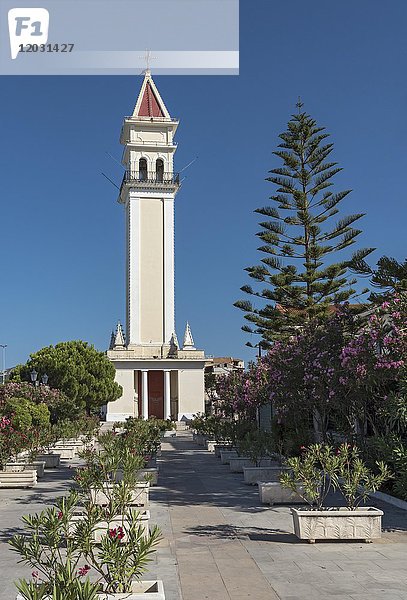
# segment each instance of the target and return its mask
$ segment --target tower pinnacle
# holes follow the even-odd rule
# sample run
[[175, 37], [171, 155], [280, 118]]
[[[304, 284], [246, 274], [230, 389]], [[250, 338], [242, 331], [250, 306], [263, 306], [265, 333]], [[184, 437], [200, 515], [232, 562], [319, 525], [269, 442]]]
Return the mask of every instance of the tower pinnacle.
[[193, 338], [190, 326], [187, 320], [186, 326], [183, 343], [183, 350], [193, 350], [197, 349], [195, 347]]

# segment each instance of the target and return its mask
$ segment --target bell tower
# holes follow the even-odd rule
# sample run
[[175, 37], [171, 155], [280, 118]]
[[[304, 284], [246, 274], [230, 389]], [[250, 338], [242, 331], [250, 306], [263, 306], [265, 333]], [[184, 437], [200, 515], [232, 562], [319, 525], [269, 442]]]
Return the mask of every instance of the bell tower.
[[175, 331], [174, 280], [174, 200], [179, 187], [179, 177], [174, 172], [173, 161], [176, 148], [174, 137], [179, 122], [171, 117], [147, 69], [133, 115], [124, 119], [120, 140], [124, 148], [122, 161], [125, 167], [125, 172], [118, 201], [124, 205], [126, 216], [127, 259], [126, 274], [126, 338], [129, 349], [139, 347], [142, 355], [151, 354], [146, 348], [154, 349], [153, 355], [163, 356], [163, 346], [169, 346], [172, 335]]
[[116, 368], [116, 380], [124, 391], [119, 399], [107, 405], [105, 413], [107, 421], [121, 421], [130, 416], [148, 418], [152, 416], [182, 420], [204, 410], [204, 379], [205, 353], [195, 347], [189, 323], [185, 332], [183, 346], [179, 346], [175, 325], [174, 270], [174, 201], [179, 188], [179, 177], [174, 171], [174, 155], [177, 147], [174, 138], [179, 122], [171, 117], [147, 68], [133, 114], [124, 120], [119, 141], [124, 147], [122, 160], [125, 170], [118, 200], [124, 206], [126, 230], [126, 332], [119, 323], [112, 336], [108, 356]]

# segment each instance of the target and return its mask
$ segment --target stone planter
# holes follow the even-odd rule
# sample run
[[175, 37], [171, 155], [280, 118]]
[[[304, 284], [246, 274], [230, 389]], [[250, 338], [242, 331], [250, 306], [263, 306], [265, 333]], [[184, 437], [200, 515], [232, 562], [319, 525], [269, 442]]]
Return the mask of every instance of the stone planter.
[[244, 482], [249, 485], [255, 485], [259, 481], [275, 482], [279, 482], [279, 478], [282, 471], [287, 469], [280, 466], [266, 466], [262, 467], [243, 467], [244, 478]]
[[[140, 469], [137, 473], [137, 478], [138, 482], [143, 483], [149, 481], [151, 485], [157, 485], [158, 481], [158, 475], [159, 471], [157, 467], [146, 468]], [[115, 475], [114, 479], [117, 483], [123, 480], [123, 471], [119, 468]]]
[[38, 459], [26, 464], [26, 469], [30, 470], [34, 468], [37, 472], [37, 478], [44, 478], [45, 462], [45, 461], [38, 460]]
[[[93, 531], [93, 538], [96, 543], [100, 543], [102, 541], [102, 537], [107, 534], [108, 530], [120, 527], [123, 527], [124, 532], [126, 533], [126, 527], [128, 527], [128, 520], [126, 516], [118, 515], [108, 522], [104, 521], [97, 523]], [[139, 515], [139, 525], [142, 527], [143, 533], [146, 537], [149, 533], [149, 524], [150, 514], [149, 510], [142, 510]], [[69, 523], [68, 530], [68, 534], [73, 535], [75, 529], [75, 525], [83, 519], [83, 515], [77, 514], [78, 515], [73, 515]]]
[[221, 464], [229, 464], [231, 458], [239, 458], [238, 454], [236, 450], [221, 450], [220, 453]]
[[209, 439], [208, 436], [201, 434], [193, 433], [193, 441], [199, 445], [201, 446], [205, 446], [207, 440]]
[[275, 504], [302, 504], [306, 502], [298, 494], [293, 491], [283, 487], [280, 482], [265, 482], [259, 481], [258, 484], [260, 503], [267, 504], [271, 506]]
[[165, 438], [172, 438], [176, 437], [176, 431], [174, 430], [167, 430], [163, 432], [162, 439]]
[[165, 596], [163, 584], [161, 580], [157, 580], [155, 581], [144, 581], [134, 582], [132, 588], [132, 592], [130, 593], [99, 594], [98, 596], [99, 600], [165, 600]]
[[157, 467], [153, 467], [151, 468], [146, 468], [139, 470], [137, 476], [138, 476], [138, 480], [142, 483], [145, 481], [150, 483], [151, 487], [158, 484], [158, 477], [159, 471]]
[[[85, 444], [80, 440], [69, 440], [67, 441], [60, 441], [56, 443], [54, 447], [57, 451], [63, 453], [65, 449], [66, 450], [72, 449], [74, 456], [77, 456], [79, 452], [85, 449]], [[61, 458], [65, 458], [62, 455], [61, 453]]]
[[233, 449], [232, 448], [231, 444], [223, 443], [218, 443], [214, 445], [214, 453], [217, 458], [220, 458], [221, 451], [230, 451]]
[[33, 469], [34, 470], [24, 470], [17, 472], [0, 470], [0, 488], [27, 488], [34, 487], [37, 482], [37, 471]]
[[[137, 581], [132, 583], [132, 592], [122, 593], [99, 593], [97, 596], [99, 600], [165, 600], [165, 596], [163, 582], [159, 579], [154, 581]], [[15, 600], [23, 600], [23, 596], [19, 593]], [[45, 598], [45, 600], [52, 600], [50, 596]]]
[[37, 460], [41, 461], [45, 463], [45, 469], [53, 468], [57, 468], [60, 464], [60, 460], [61, 456], [58, 454], [53, 454], [50, 453], [46, 454], [42, 454], [37, 456]]
[[7, 463], [5, 467], [6, 471], [17, 473], [17, 472], [21, 472], [25, 470], [36, 470], [37, 474], [37, 478], [41, 478], [44, 476], [45, 462], [43, 461], [31, 461], [33, 462], [21, 463]]
[[291, 512], [293, 517], [294, 531], [295, 535], [300, 539], [306, 540], [310, 543], [315, 543], [317, 539], [330, 540], [364, 540], [370, 543], [373, 539], [381, 537], [381, 524], [383, 513], [382, 511], [373, 507], [365, 507], [352, 510], [345, 508], [335, 508], [316, 510], [291, 508]]
[[[234, 473], [243, 473], [243, 469], [251, 467], [255, 469], [256, 465], [253, 461], [246, 457], [231, 457], [229, 461], [230, 471]], [[268, 467], [271, 466], [277, 466], [276, 462], [269, 458], [262, 458], [260, 461], [260, 466]]]
[[50, 449], [50, 453], [59, 455], [61, 460], [70, 460], [74, 459], [76, 454], [75, 452], [75, 448], [71, 446], [69, 447], [57, 446], [59, 447], [52, 448]]
[[[146, 483], [137, 483], [135, 489], [131, 491], [131, 498], [129, 504], [130, 507], [143, 507], [145, 508], [149, 506], [149, 491], [150, 485], [147, 481]], [[111, 483], [105, 483], [102, 489], [91, 488], [90, 491], [91, 498], [94, 503], [101, 506], [106, 506], [110, 500], [110, 491], [115, 485]]]

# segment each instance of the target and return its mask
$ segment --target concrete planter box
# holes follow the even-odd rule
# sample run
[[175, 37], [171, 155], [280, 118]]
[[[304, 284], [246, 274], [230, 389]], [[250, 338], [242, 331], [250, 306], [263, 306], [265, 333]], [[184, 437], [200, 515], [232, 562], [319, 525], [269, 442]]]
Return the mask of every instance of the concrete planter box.
[[45, 462], [43, 461], [34, 461], [27, 463], [7, 463], [5, 467], [6, 471], [15, 473], [22, 472], [25, 470], [36, 470], [37, 474], [37, 478], [41, 478], [44, 476]]
[[145, 468], [140, 470], [137, 475], [138, 475], [138, 479], [141, 483], [145, 481], [150, 483], [151, 487], [158, 484], [158, 479], [159, 469], [156, 467], [152, 467], [150, 468]]
[[[137, 473], [137, 478], [138, 482], [142, 483], [146, 483], [146, 478], [147, 476], [150, 483], [150, 485], [157, 485], [158, 481], [158, 475], [159, 471], [157, 467], [146, 468], [140, 469]], [[116, 472], [114, 480], [117, 482], [123, 481], [123, 471], [120, 469]]]
[[[93, 540], [98, 543], [102, 541], [103, 536], [105, 536], [109, 530], [114, 528], [123, 527], [125, 533], [128, 526], [128, 520], [126, 516], [118, 515], [108, 522], [104, 521], [97, 523], [93, 531]], [[139, 524], [142, 528], [144, 537], [149, 534], [149, 530], [150, 510], [142, 510], [139, 515]], [[84, 517], [80, 514], [72, 516], [68, 526], [68, 534], [73, 535], [76, 523], [80, 522]]]
[[315, 543], [315, 541], [320, 539], [327, 540], [364, 540], [370, 543], [373, 539], [381, 537], [381, 524], [383, 513], [382, 511], [373, 507], [363, 507], [355, 510], [351, 510], [347, 508], [334, 508], [317, 511], [315, 510], [291, 508], [291, 512], [293, 517], [294, 531], [295, 535], [300, 539], [306, 540], [310, 543]]
[[[243, 473], [243, 468], [256, 468], [256, 464], [247, 457], [239, 457], [235, 458], [231, 457], [229, 461], [230, 471], [234, 473]], [[276, 462], [269, 458], [263, 458], [260, 462], [260, 467], [278, 466]]]
[[229, 464], [231, 458], [239, 458], [238, 454], [236, 450], [221, 450], [220, 453], [221, 464]]
[[61, 456], [58, 454], [54, 454], [48, 453], [50, 454], [42, 454], [37, 456], [37, 460], [41, 461], [45, 463], [45, 469], [54, 468], [56, 468], [60, 466], [60, 460]]
[[231, 444], [223, 443], [218, 443], [214, 445], [214, 453], [217, 458], [220, 458], [221, 452], [222, 451], [230, 451], [233, 449], [232, 448]]
[[[160, 580], [156, 580], [152, 581], [141, 581], [133, 582], [131, 592], [123, 593], [99, 593], [97, 596], [98, 600], [165, 600], [165, 596], [163, 582]], [[23, 600], [23, 596], [19, 593], [15, 600]], [[45, 600], [52, 600], [50, 596], [45, 598]]]
[[199, 445], [204, 447], [208, 438], [207, 436], [201, 434], [193, 433], [193, 441]]
[[73, 441], [69, 440], [67, 441], [61, 441], [56, 443], [54, 447], [57, 451], [57, 452], [61, 452], [61, 458], [64, 458], [63, 453], [68, 450], [73, 450], [73, 457], [79, 455], [77, 454], [85, 449], [85, 444], [80, 440], [75, 440]]
[[131, 593], [123, 593], [101, 594], [98, 595], [99, 600], [165, 600], [165, 596], [163, 583], [160, 579], [155, 581], [144, 581], [134, 582], [132, 588], [133, 588]]
[[[265, 482], [259, 481], [258, 484], [260, 503], [267, 504], [271, 506], [275, 504], [304, 504], [305, 502], [298, 493], [293, 492], [293, 491], [283, 487], [279, 482]], [[298, 486], [299, 490], [300, 486]]]
[[59, 455], [61, 460], [70, 460], [74, 459], [76, 455], [75, 450], [75, 448], [71, 446], [69, 447], [65, 447], [59, 446], [54, 448], [50, 449], [50, 453]]
[[18, 472], [8, 471], [0, 471], [0, 488], [27, 488], [34, 487], [37, 482], [37, 471], [33, 469], [34, 470], [23, 470]]
[[287, 469], [278, 466], [266, 466], [262, 467], [243, 467], [244, 478], [244, 482], [249, 485], [255, 485], [258, 481], [275, 482], [279, 482], [279, 478], [282, 471]]
[[163, 432], [162, 439], [165, 438], [172, 438], [176, 437], [176, 431], [174, 430], [167, 430]]
[[[137, 483], [135, 489], [131, 493], [131, 498], [128, 507], [143, 507], [145, 508], [149, 506], [149, 493], [150, 483]], [[110, 498], [110, 491], [115, 485], [107, 482], [102, 489], [91, 488], [90, 493], [93, 503], [102, 506], [109, 504]]]

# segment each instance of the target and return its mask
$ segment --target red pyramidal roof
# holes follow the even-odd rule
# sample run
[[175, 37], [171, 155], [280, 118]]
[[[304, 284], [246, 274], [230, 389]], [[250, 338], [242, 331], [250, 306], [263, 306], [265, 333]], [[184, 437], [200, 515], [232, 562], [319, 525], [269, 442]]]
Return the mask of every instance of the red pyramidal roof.
[[147, 81], [144, 93], [140, 107], [139, 111], [138, 116], [149, 117], [165, 117], [164, 113], [156, 97], [149, 81]]

